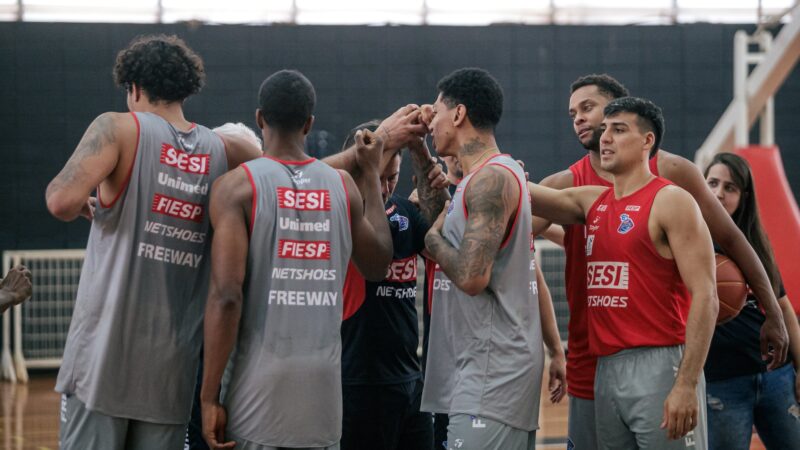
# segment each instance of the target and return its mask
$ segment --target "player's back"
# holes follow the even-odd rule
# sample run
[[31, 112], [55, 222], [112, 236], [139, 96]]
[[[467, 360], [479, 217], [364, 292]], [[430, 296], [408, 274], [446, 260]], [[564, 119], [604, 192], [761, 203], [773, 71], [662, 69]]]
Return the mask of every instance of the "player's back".
[[280, 161], [266, 156], [243, 164], [250, 180], [254, 198], [251, 216], [247, 275], [245, 283], [243, 308], [231, 382], [224, 401], [229, 413], [229, 429], [233, 435], [263, 445], [282, 447], [325, 447], [338, 441], [341, 434], [341, 344], [340, 329], [343, 310], [342, 292], [345, 273], [352, 249], [348, 195], [340, 173], [315, 159], [298, 162]]
[[72, 321], [56, 390], [76, 395], [89, 409], [112, 415], [159, 423], [184, 423], [188, 420], [201, 336], [202, 317], [208, 285], [210, 240], [207, 208], [211, 183], [228, 169], [222, 140], [205, 127], [195, 126], [183, 133], [156, 114], [133, 113], [138, 129], [136, 153], [126, 185], [114, 199], [99, 198], [91, 228]]

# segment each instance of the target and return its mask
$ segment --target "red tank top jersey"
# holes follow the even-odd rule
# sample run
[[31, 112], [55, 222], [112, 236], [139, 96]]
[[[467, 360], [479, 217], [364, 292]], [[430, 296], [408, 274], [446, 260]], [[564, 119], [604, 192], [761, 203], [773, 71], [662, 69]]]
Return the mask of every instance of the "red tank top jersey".
[[[568, 328], [567, 382], [569, 395], [590, 400], [594, 398], [593, 392], [596, 364], [596, 357], [589, 352], [589, 340], [586, 307], [586, 227], [582, 224], [565, 226], [564, 244], [566, 256], [565, 275], [565, 284], [570, 316]], [[573, 174], [573, 187], [592, 185], [612, 187], [611, 183], [600, 177], [591, 165], [588, 154], [568, 168]], [[650, 169], [653, 174], [658, 175], [657, 156], [650, 160]]]
[[657, 251], [649, 234], [648, 223], [654, 198], [661, 189], [672, 184], [667, 180], [657, 177], [633, 194], [616, 200], [613, 189], [609, 189], [598, 198], [587, 215], [586, 257], [587, 261], [586, 282], [590, 353], [599, 356], [611, 355], [623, 349], [651, 346], [667, 346], [684, 344], [686, 322], [691, 298], [682, 280], [675, 261], [661, 256]]

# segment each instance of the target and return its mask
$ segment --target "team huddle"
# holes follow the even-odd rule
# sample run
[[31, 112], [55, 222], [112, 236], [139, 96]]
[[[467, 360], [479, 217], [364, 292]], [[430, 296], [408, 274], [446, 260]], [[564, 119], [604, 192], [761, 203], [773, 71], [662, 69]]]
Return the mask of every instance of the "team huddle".
[[[799, 330], [772, 264], [754, 251], [721, 199], [693, 163], [659, 149], [666, 127], [661, 109], [649, 100], [629, 96], [623, 85], [607, 75], [583, 76], [572, 85], [568, 109], [577, 137], [588, 154], [566, 170], [532, 184], [520, 161], [500, 150], [494, 134], [503, 112], [503, 88], [485, 69], [462, 68], [440, 79], [433, 103], [404, 105], [387, 118], [355, 126], [339, 152], [320, 161], [305, 154], [305, 140], [314, 125], [315, 87], [297, 70], [276, 71], [261, 83], [255, 117], [261, 136], [234, 124], [212, 130], [184, 118], [182, 101], [201, 90], [205, 75], [201, 58], [174, 36], [140, 36], [117, 55], [113, 78], [126, 91], [129, 113], [103, 113], [92, 122], [67, 164], [46, 189], [48, 210], [61, 221], [87, 217], [92, 227], [56, 391], [62, 393], [60, 444], [63, 449], [471, 449], [534, 450], [547, 351], [550, 357], [547, 388], [554, 403], [569, 393], [568, 449], [675, 449], [740, 448], [724, 442], [728, 418], [712, 416], [704, 374], [726, 325], [716, 326], [715, 245], [741, 268], [753, 293], [755, 373], [779, 373], [790, 380], [788, 408], [800, 394], [791, 362], [800, 363]], [[570, 311], [568, 353], [562, 348], [550, 295], [534, 256], [538, 234], [565, 246], [567, 295]], [[412, 160], [416, 188], [410, 200], [394, 194], [404, 151]], [[419, 335], [415, 305], [418, 273], [425, 277], [425, 342], [423, 359], [417, 355]], [[800, 442], [800, 424], [787, 422], [771, 445]], [[729, 180], [719, 171], [710, 173], [719, 185]], [[446, 173], [427, 146], [447, 165]]]

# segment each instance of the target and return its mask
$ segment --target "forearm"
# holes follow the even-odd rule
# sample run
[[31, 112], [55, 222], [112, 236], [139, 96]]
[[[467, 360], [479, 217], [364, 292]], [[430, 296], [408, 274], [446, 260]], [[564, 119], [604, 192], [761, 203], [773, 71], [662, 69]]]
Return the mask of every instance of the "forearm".
[[226, 299], [217, 295], [210, 296], [205, 313], [204, 326], [204, 366], [201, 393], [201, 401], [208, 402], [218, 402], [221, 381], [225, 367], [236, 340], [241, 316], [241, 291], [238, 295], [234, 294]]
[[425, 240], [426, 248], [432, 259], [437, 262], [444, 273], [460, 288], [463, 284], [463, 278], [459, 275], [465, 272], [462, 267], [462, 259], [460, 258], [458, 250], [454, 247], [438, 232], [431, 231], [426, 235]]
[[4, 291], [0, 291], [0, 314], [4, 313], [8, 309], [13, 305], [14, 297], [8, 293]]
[[731, 258], [741, 270], [746, 279], [749, 286], [755, 295], [767, 316], [775, 315], [780, 313], [780, 309], [775, 294], [765, 270], [758, 256], [750, 245], [745, 239], [743, 234], [737, 230], [737, 232], [718, 242], [727, 256]]
[[357, 163], [356, 158], [355, 147], [351, 147], [333, 155], [326, 157], [321, 161], [336, 169], [343, 170], [349, 173], [357, 180], [356, 175], [360, 172]]
[[547, 284], [540, 269], [537, 265], [537, 282], [539, 305], [541, 320], [541, 324], [544, 342], [551, 358], [559, 354], [563, 354], [564, 352], [561, 341], [551, 295]]
[[782, 311], [786, 327], [789, 337], [789, 350], [792, 357], [795, 368], [800, 372], [800, 325], [796, 314], [791, 303], [788, 298], [785, 296], [778, 300], [779, 305]]
[[422, 144], [422, 148], [414, 149], [410, 152], [412, 163], [416, 177], [416, 184], [418, 203], [420, 211], [429, 224], [433, 223], [446, 202], [449, 198], [449, 192], [445, 189], [432, 189], [428, 174], [435, 164], [431, 160], [431, 155], [426, 147]]
[[715, 292], [711, 291], [700, 295], [692, 295], [692, 302], [687, 320], [685, 336], [685, 349], [683, 358], [677, 375], [675, 384], [683, 383], [695, 386], [698, 381], [703, 369], [714, 330], [718, 309], [718, 302]]

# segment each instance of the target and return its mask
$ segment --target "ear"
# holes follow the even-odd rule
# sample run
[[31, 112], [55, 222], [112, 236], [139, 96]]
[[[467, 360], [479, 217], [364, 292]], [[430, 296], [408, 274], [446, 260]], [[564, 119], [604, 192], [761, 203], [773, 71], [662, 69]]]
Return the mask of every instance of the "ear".
[[310, 132], [313, 126], [314, 120], [315, 118], [312, 114], [307, 120], [303, 127], [303, 134], [306, 135]]
[[132, 83], [131, 86], [131, 93], [133, 96], [135, 102], [137, 102], [141, 99], [142, 91], [140, 87], [134, 83]]
[[645, 135], [645, 140], [643, 144], [643, 145], [649, 149], [648, 152], [650, 151], [655, 144], [655, 136], [654, 132], [650, 131], [648, 131]]
[[257, 126], [262, 130], [266, 127], [266, 123], [261, 112], [260, 108], [256, 108], [255, 115]]
[[455, 108], [455, 113], [453, 119], [453, 126], [457, 127], [461, 126], [465, 121], [467, 117], [467, 112], [466, 107], [462, 104], [458, 104]]

